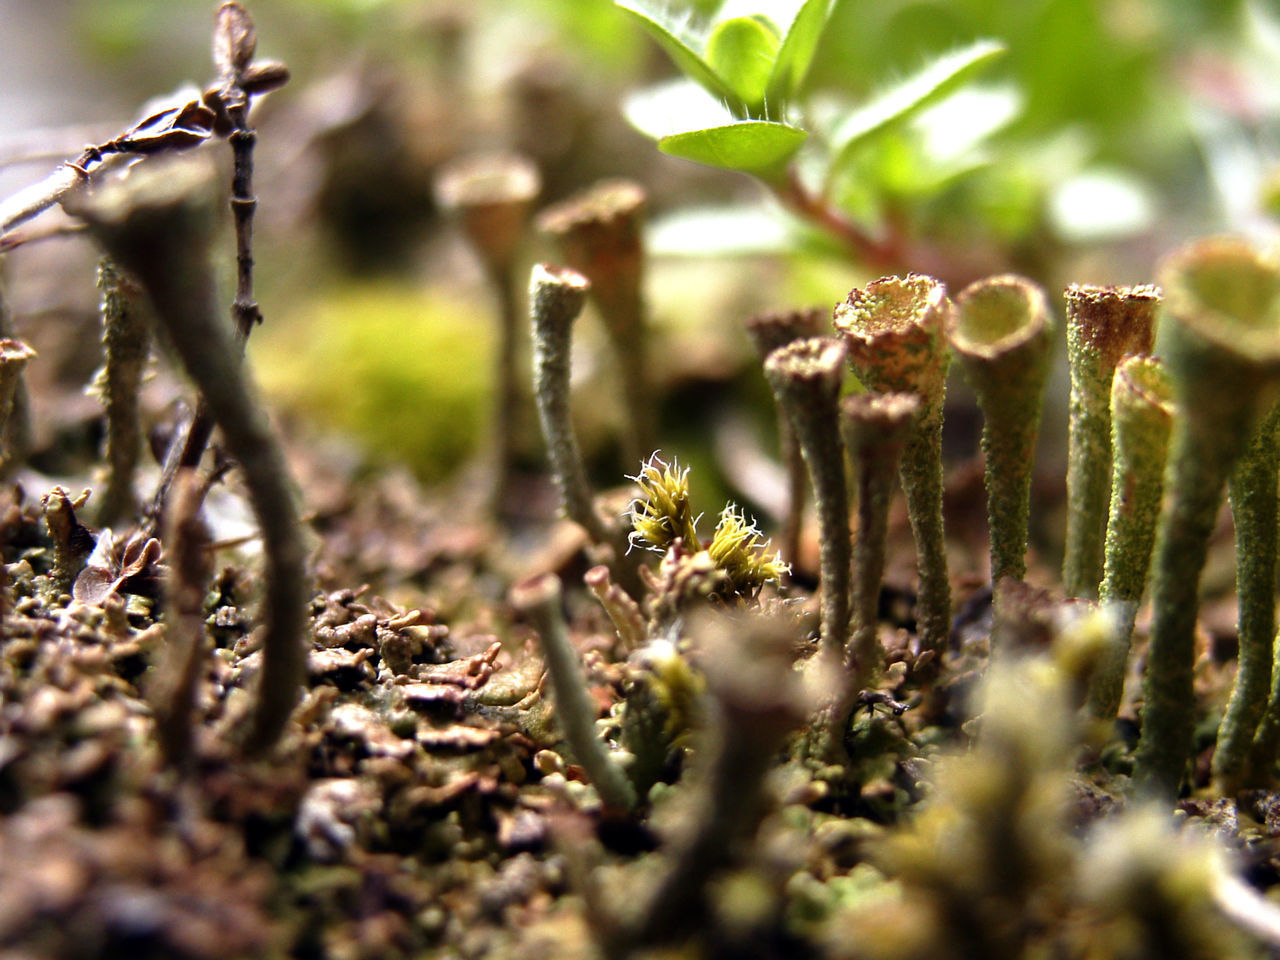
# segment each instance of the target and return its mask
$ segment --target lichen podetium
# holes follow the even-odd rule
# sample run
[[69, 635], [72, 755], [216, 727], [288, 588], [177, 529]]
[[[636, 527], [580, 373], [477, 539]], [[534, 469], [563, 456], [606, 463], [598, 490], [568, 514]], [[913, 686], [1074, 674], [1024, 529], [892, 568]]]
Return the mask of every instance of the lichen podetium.
[[850, 365], [866, 389], [881, 392], [907, 392], [919, 397], [920, 407], [903, 452], [900, 473], [916, 545], [919, 588], [917, 607], [918, 630], [922, 649], [940, 653], [947, 645], [951, 623], [951, 596], [942, 511], [943, 483], [941, 436], [947, 371], [950, 359], [943, 331], [953, 308], [942, 283], [930, 277], [911, 273], [905, 277], [886, 277], [851, 291], [846, 301], [836, 306], [833, 320], [847, 345]]
[[1005, 274], [973, 283], [956, 298], [956, 308], [946, 334], [985, 415], [981, 447], [984, 452], [991, 548], [991, 580], [996, 589], [1005, 578], [1020, 580], [1025, 576], [1031, 478], [1052, 338], [1052, 320], [1043, 290], [1024, 278]]
[[1164, 488], [1164, 472], [1168, 457], [1168, 444], [1174, 413], [1172, 384], [1162, 363], [1155, 358], [1136, 356], [1125, 359], [1116, 368], [1111, 390], [1111, 430], [1114, 455], [1110, 505], [1105, 544], [1104, 574], [1098, 597], [1103, 605], [1117, 605], [1118, 613], [1111, 640], [1089, 683], [1089, 707], [1094, 716], [1108, 720], [1116, 715], [1122, 696], [1130, 643], [1138, 606], [1145, 588]]
[[1161, 298], [1155, 286], [1103, 287], [1073, 284], [1065, 290], [1067, 346], [1071, 380], [1067, 486], [1068, 505], [1066, 543], [1063, 566], [1063, 583], [1069, 597], [1095, 598], [1104, 572], [1104, 538], [1107, 520], [1112, 458], [1110, 399], [1115, 366], [1126, 356], [1152, 352], [1155, 313]]
[[765, 364], [765, 371], [780, 407], [787, 412], [809, 470], [819, 522], [820, 550], [821, 636], [824, 652], [840, 661], [848, 635], [851, 556], [848, 499], [838, 416], [838, 399], [844, 374], [845, 347], [838, 339], [817, 337], [797, 340], [772, 352]]
[[919, 410], [919, 398], [912, 394], [867, 394], [847, 396], [841, 403], [842, 427], [858, 494], [858, 526], [853, 558], [852, 633], [846, 652], [848, 672], [855, 687], [871, 685], [883, 669], [884, 655], [877, 642], [877, 616], [882, 578], [886, 560], [889, 510], [893, 492], [893, 483], [910, 430]]
[[1244, 240], [1224, 237], [1202, 240], [1178, 250], [1164, 261], [1157, 276], [1164, 291], [1162, 342], [1182, 415], [1175, 420], [1166, 480], [1170, 490], [1158, 529], [1153, 577], [1154, 619], [1143, 690], [1142, 732], [1136, 756], [1135, 778], [1146, 787], [1175, 795], [1189, 757], [1195, 721], [1193, 683], [1194, 639], [1200, 577], [1228, 477], [1264, 414], [1280, 394], [1280, 259]]
[[1212, 766], [1215, 783], [1222, 795], [1232, 796], [1240, 786], [1247, 755], [1267, 705], [1273, 667], [1273, 644], [1276, 633], [1277, 524], [1277, 484], [1280, 480], [1280, 404], [1272, 407], [1254, 433], [1227, 482], [1236, 535], [1239, 654], [1236, 678], [1219, 730]]

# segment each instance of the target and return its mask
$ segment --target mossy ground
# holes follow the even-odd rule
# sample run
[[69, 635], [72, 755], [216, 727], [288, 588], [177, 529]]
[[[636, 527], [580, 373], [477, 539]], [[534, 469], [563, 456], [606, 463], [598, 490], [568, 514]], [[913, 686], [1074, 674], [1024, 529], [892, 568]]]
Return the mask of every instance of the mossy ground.
[[[0, 519], [0, 538], [8, 573], [0, 679], [4, 726], [0, 767], [0, 945], [29, 956], [106, 957], [128, 950], [164, 957], [587, 957], [597, 955], [584, 902], [572, 879], [577, 859], [567, 821], [586, 827], [597, 882], [616, 896], [662, 868], [664, 836], [680, 813], [681, 788], [659, 785], [636, 817], [604, 813], [558, 739], [533, 636], [503, 599], [514, 567], [555, 569], [566, 581], [571, 629], [602, 717], [610, 715], [629, 688], [627, 667], [612, 657], [612, 627], [579, 583], [586, 564], [572, 531], [550, 523], [517, 538], [451, 507], [448, 492], [424, 490], [404, 472], [367, 473], [307, 442], [292, 447], [317, 534], [316, 566], [322, 590], [313, 603], [306, 694], [278, 751], [268, 761], [243, 761], [237, 751], [259, 658], [254, 613], [257, 563], [250, 551], [225, 548], [206, 606], [210, 650], [197, 693], [195, 742], [180, 771], [165, 766], [154, 735], [151, 675], [164, 650], [164, 628], [158, 621], [159, 566], [140, 571], [91, 604], [55, 595], [48, 582], [52, 549], [34, 495], [15, 492]], [[877, 925], [856, 925], [879, 905], [914, 903], [875, 851], [884, 838], [905, 832], [931, 793], [939, 755], [970, 745], [967, 698], [986, 665], [991, 612], [978, 576], [957, 570], [959, 619], [939, 679], [925, 690], [912, 676], [914, 639], [910, 590], [886, 587], [880, 631], [891, 665], [881, 701], [859, 710], [848, 742], [854, 765], [835, 782], [781, 756], [771, 780], [772, 814], [714, 881], [712, 922], [679, 956], [912, 956], [911, 937], [895, 942]], [[1196, 792], [1180, 805], [1241, 853], [1249, 878], [1266, 889], [1280, 880], [1280, 799], [1262, 790], [1236, 800], [1207, 796], [1208, 757], [1196, 764]], [[1134, 722], [1131, 706], [1110, 743], [1083, 755], [1063, 784], [1070, 799], [1069, 830], [1080, 831], [1120, 809]], [[1207, 742], [1230, 681], [1230, 629], [1209, 605], [1196, 708]], [[891, 580], [912, 568], [905, 516], [894, 521]], [[700, 742], [696, 728], [662, 773], [675, 784]], [[1087, 935], [1091, 920], [1076, 916], [1042, 940], [1068, 943]], [[953, 473], [948, 504], [964, 507], [965, 470]], [[804, 599], [804, 562], [784, 592]], [[858, 928], [871, 940], [844, 942]], [[1028, 632], [1028, 649], [1045, 641]]]

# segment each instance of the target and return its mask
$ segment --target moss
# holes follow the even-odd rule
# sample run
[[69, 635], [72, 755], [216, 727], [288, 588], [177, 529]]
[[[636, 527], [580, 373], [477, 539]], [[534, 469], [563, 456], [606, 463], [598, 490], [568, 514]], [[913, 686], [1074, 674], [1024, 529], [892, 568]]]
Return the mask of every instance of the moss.
[[404, 461], [423, 481], [443, 481], [474, 454], [484, 433], [491, 386], [492, 328], [484, 308], [455, 300], [434, 291], [389, 284], [340, 287], [320, 292], [279, 322], [264, 326], [249, 347], [271, 403], [308, 421], [355, 437], [369, 453]]

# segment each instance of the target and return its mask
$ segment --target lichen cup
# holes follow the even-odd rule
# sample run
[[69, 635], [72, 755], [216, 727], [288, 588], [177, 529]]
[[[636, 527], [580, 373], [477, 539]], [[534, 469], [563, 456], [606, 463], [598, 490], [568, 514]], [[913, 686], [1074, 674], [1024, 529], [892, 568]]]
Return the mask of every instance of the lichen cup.
[[1228, 477], [1264, 414], [1280, 396], [1280, 256], [1242, 239], [1218, 236], [1189, 244], [1167, 257], [1157, 274], [1165, 295], [1161, 319], [1161, 352], [1166, 358], [1181, 415], [1175, 419], [1166, 482], [1168, 491], [1157, 534], [1153, 574], [1153, 627], [1143, 688], [1142, 733], [1136, 757], [1135, 777], [1144, 786], [1173, 796], [1177, 790], [1189, 755], [1195, 722], [1193, 690], [1194, 637], [1200, 578]]
[[905, 277], [886, 277], [851, 291], [846, 301], [836, 306], [833, 321], [847, 345], [849, 364], [867, 390], [884, 393], [908, 393], [919, 397], [920, 404], [899, 468], [916, 545], [919, 580], [918, 621], [922, 649], [940, 654], [947, 646], [951, 623], [951, 600], [943, 521], [943, 470], [941, 454], [941, 435], [947, 371], [951, 360], [944, 332], [953, 307], [941, 282], [929, 276], [911, 274]]
[[1043, 289], [1024, 278], [1005, 274], [973, 283], [958, 295], [947, 334], [963, 370], [974, 389], [985, 418], [981, 443], [984, 455], [991, 545], [992, 583], [997, 587], [1006, 578], [1021, 580], [1025, 575], [1030, 492], [1033, 465], [1054, 326]]

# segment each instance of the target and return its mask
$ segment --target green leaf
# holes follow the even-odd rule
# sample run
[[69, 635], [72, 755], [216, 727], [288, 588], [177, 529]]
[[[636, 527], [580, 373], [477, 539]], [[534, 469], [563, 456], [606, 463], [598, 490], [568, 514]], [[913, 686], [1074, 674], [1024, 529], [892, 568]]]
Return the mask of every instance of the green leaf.
[[766, 91], [766, 101], [772, 108], [780, 111], [798, 91], [806, 75], [834, 4], [834, 0], [805, 0], [789, 27], [776, 57]]
[[759, 116], [765, 100], [766, 89], [772, 73], [780, 42], [776, 28], [762, 16], [735, 17], [718, 24], [707, 43], [706, 60], [718, 76], [731, 87], [746, 107], [748, 116]]
[[712, 166], [751, 174], [766, 180], [775, 179], [808, 136], [805, 131], [782, 123], [752, 120], [669, 136], [658, 141], [659, 149], [666, 154]]
[[962, 85], [971, 81], [977, 74], [1005, 52], [1005, 47], [996, 41], [981, 40], [942, 55], [916, 74], [886, 90], [838, 124], [832, 138], [836, 160], [833, 169], [842, 165], [859, 144], [889, 126], [903, 120], [952, 93]]
[[647, 0], [615, 0], [617, 6], [641, 25], [671, 58], [676, 65], [686, 76], [695, 81], [715, 97], [724, 100], [735, 115], [745, 115], [745, 105], [737, 94], [715, 71], [699, 51], [701, 44], [696, 36], [670, 14], [665, 15]]

